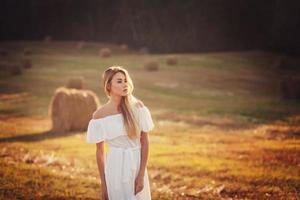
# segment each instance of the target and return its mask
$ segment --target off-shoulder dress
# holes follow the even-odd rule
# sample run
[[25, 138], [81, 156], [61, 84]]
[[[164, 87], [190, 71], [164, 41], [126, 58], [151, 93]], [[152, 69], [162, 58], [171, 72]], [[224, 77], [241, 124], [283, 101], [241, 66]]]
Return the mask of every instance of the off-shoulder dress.
[[[139, 138], [133, 140], [128, 137], [123, 121], [123, 115], [119, 113], [96, 119], [91, 119], [88, 125], [86, 137], [86, 143], [98, 143], [102, 141], [108, 144], [108, 152], [106, 153], [105, 172], [105, 177], [109, 199], [110, 200], [151, 200], [150, 188], [147, 167], [144, 176], [144, 187], [142, 191], [134, 195], [134, 190], [135, 178], [137, 177], [141, 160], [141, 144]], [[149, 109], [144, 105], [137, 109], [137, 114], [138, 124], [141, 131], [148, 133], [155, 127]]]

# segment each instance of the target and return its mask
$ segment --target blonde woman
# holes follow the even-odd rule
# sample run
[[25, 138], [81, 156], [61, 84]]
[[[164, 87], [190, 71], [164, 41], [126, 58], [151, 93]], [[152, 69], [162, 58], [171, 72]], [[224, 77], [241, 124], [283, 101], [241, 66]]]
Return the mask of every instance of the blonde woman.
[[[141, 101], [136, 99], [132, 94], [134, 87], [131, 78], [126, 69], [119, 66], [112, 66], [105, 70], [102, 76], [104, 89], [109, 101], [94, 112], [93, 116], [88, 125], [86, 139], [88, 143], [96, 143], [96, 159], [101, 180], [102, 198], [104, 200], [151, 200], [150, 188], [147, 170], [147, 166], [149, 147], [148, 132], [154, 128], [154, 126], [149, 109]], [[109, 150], [106, 154], [104, 150], [104, 141], [108, 144]]]

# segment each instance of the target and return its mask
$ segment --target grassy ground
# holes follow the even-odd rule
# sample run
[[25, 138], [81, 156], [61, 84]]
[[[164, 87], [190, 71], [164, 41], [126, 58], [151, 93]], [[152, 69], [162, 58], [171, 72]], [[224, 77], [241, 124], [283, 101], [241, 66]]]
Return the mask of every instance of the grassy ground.
[[[259, 51], [186, 54], [178, 54], [178, 66], [169, 66], [164, 63], [168, 55], [157, 54], [143, 55], [131, 50], [125, 50], [110, 44], [87, 43], [82, 49], [77, 49], [75, 42], [53, 42], [49, 43], [35, 42], [7, 42], [0, 45], [7, 50], [8, 55], [1, 57], [0, 80], [0, 195], [0, 199], [100, 199], [99, 177], [95, 160], [95, 146], [85, 144], [85, 132], [76, 132], [65, 134], [54, 134], [50, 132], [51, 123], [47, 113], [50, 100], [56, 88], [65, 84], [68, 77], [79, 75], [85, 77], [85, 87], [96, 92], [102, 102], [107, 101], [100, 84], [100, 75], [105, 68], [112, 65], [122, 65], [128, 69], [135, 84], [135, 95], [142, 100], [151, 110], [156, 127], [150, 136], [150, 154], [148, 166], [153, 199], [298, 199], [300, 192], [300, 144], [299, 140], [300, 124], [300, 101], [284, 100], [280, 99], [278, 78], [280, 73], [276, 66], [278, 55]], [[32, 55], [25, 56], [32, 60], [33, 67], [19, 76], [10, 76], [9, 71], [10, 63], [16, 63], [24, 58], [23, 48], [30, 48]], [[157, 60], [161, 66], [158, 71], [151, 72], [145, 71], [142, 64], [149, 60]], [[110, 47], [113, 53], [111, 58], [100, 58], [97, 51], [104, 46]]]

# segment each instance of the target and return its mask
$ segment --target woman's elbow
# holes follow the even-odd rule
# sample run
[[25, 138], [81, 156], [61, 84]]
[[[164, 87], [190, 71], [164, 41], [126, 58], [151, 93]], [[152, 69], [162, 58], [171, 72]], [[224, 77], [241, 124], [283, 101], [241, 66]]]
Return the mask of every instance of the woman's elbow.
[[103, 154], [105, 149], [104, 144], [104, 142], [98, 142], [100, 143], [96, 143], [96, 153], [99, 154]]
[[141, 144], [141, 145], [145, 146], [146, 144], [148, 147], [149, 143], [148, 133], [144, 132], [142, 132], [140, 140]]

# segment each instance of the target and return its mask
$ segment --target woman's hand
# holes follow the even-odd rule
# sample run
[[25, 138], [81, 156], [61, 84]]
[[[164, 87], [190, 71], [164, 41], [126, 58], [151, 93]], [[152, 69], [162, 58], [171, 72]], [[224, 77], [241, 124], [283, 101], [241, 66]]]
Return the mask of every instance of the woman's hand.
[[102, 186], [102, 200], [109, 200], [108, 196], [107, 187], [106, 186]]
[[135, 180], [135, 195], [143, 190], [144, 186], [144, 176], [140, 175], [138, 175]]

